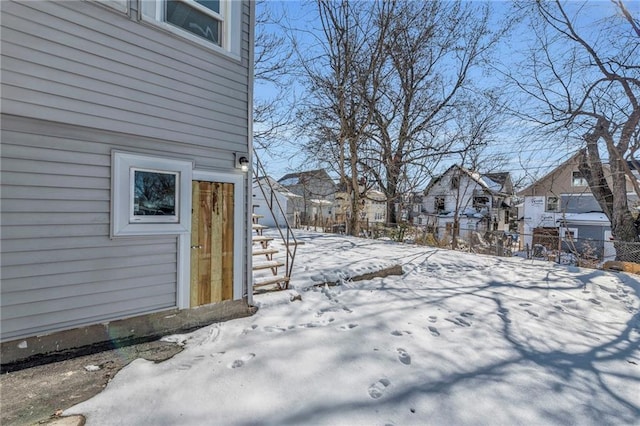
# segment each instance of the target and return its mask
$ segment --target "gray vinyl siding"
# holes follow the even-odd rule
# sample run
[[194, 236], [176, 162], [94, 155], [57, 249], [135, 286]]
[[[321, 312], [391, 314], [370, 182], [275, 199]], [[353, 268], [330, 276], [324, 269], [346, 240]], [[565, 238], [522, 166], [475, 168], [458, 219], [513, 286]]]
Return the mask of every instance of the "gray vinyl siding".
[[230, 171], [233, 167], [233, 152], [248, 152], [249, 70], [249, 3], [243, 3], [242, 58], [239, 61], [137, 20], [135, 13], [130, 16], [88, 1], [1, 1], [2, 96], [1, 220], [2, 340], [12, 340], [176, 307], [178, 240], [176, 235], [110, 239], [111, 152], [117, 150], [192, 161], [196, 169]]
[[[3, 113], [18, 115], [186, 143], [197, 146], [212, 147], [230, 152], [247, 151], [248, 79], [247, 58], [238, 61], [150, 25], [131, 19], [125, 15], [86, 1], [51, 2], [47, 1], [27, 2], [2, 1], [2, 47]], [[248, 28], [241, 32], [243, 39], [248, 38]], [[245, 46], [242, 55], [249, 55]]]
[[[177, 236], [110, 240], [110, 150], [135, 142], [142, 146], [154, 144], [149, 140], [137, 140], [128, 135], [108, 134], [110, 143], [99, 142], [100, 138], [108, 136], [90, 130], [31, 119], [3, 116], [1, 173], [2, 191], [1, 218], [2, 253], [0, 260], [2, 267], [2, 340], [16, 338], [175, 307], [176, 303], [177, 259]], [[90, 153], [64, 149], [77, 143], [90, 148]]]

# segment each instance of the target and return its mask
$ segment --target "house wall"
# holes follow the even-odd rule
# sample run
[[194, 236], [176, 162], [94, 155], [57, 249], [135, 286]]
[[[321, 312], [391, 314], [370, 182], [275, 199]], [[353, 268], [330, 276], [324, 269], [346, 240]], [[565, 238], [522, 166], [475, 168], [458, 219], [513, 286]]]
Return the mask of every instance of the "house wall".
[[[336, 187], [334, 183], [326, 173], [320, 173], [314, 174], [306, 173], [302, 173], [300, 177], [290, 178], [278, 182], [294, 194], [299, 195], [301, 198], [290, 200], [292, 208], [300, 214], [300, 219], [304, 222], [312, 224], [316, 217], [324, 219], [333, 218], [333, 203], [335, 199], [336, 191]], [[331, 203], [325, 205], [317, 201], [326, 201]], [[297, 183], [290, 183], [293, 179]]]
[[538, 181], [519, 193], [520, 196], [548, 196], [564, 194], [590, 194], [590, 189], [586, 186], [572, 186], [572, 175], [574, 171], [578, 171], [578, 165], [577, 160], [573, 158]]
[[[264, 195], [258, 186], [254, 185], [253, 190], [253, 201], [252, 208], [253, 213], [264, 216], [259, 221], [260, 224], [271, 227], [281, 226], [285, 226], [286, 222], [283, 214], [277, 207], [275, 199], [273, 201], [274, 205], [274, 209], [270, 210]], [[276, 191], [272, 194], [270, 188], [265, 188], [266, 197], [272, 197], [276, 198], [282, 208], [287, 213], [290, 206], [289, 207], [287, 197]], [[286, 217], [290, 224], [293, 225], [292, 221], [293, 217]]]
[[584, 255], [588, 255], [600, 258], [602, 257], [604, 248], [605, 233], [611, 229], [610, 226], [573, 224], [569, 224], [566, 228], [573, 229], [577, 232], [577, 240], [573, 242], [569, 242], [566, 238], [563, 238], [562, 247], [563, 250], [571, 252], [576, 251]]
[[[233, 152], [249, 152], [251, 4], [242, 2], [241, 59], [231, 58], [154, 26], [139, 22], [134, 9], [129, 15], [90, 1], [1, 1], [2, 98], [2, 299], [2, 341], [77, 327], [175, 307], [177, 287], [178, 237], [173, 235], [110, 239], [110, 217], [111, 153], [113, 149], [192, 161], [195, 169], [235, 173]], [[239, 200], [239, 207], [248, 208], [248, 200]], [[245, 194], [250, 192], [245, 178]]]
[[463, 212], [467, 208], [471, 208], [473, 204], [473, 194], [475, 189], [480, 189], [479, 185], [468, 177], [460, 174], [459, 189], [453, 189], [451, 185], [452, 175], [445, 175], [436, 183], [430, 189], [429, 193], [424, 196], [423, 201], [424, 210], [428, 213], [436, 213], [435, 204], [436, 197], [445, 197], [445, 212], [455, 212], [457, 207], [459, 212]]

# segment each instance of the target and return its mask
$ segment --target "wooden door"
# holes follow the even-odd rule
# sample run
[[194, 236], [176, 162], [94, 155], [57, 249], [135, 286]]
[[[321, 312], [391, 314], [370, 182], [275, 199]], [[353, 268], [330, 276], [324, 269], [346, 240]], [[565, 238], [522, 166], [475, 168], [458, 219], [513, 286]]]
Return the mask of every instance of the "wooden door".
[[190, 306], [193, 307], [233, 299], [233, 248], [234, 184], [226, 183], [194, 181], [192, 185], [192, 217], [191, 240], [191, 273]]

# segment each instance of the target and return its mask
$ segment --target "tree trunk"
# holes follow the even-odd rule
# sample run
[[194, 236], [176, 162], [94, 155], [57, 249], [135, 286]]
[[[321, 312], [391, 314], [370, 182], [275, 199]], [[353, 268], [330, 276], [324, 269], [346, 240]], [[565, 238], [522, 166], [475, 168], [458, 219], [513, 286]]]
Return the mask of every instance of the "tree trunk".
[[[610, 161], [611, 185], [607, 182], [598, 149], [598, 142], [600, 138], [607, 138], [609, 123], [601, 117], [592, 132], [584, 135], [587, 146], [586, 150], [583, 150], [579, 165], [579, 170], [587, 180], [594, 196], [611, 224], [611, 231], [614, 238], [621, 243], [613, 243], [616, 250], [616, 260], [623, 261], [639, 261], [638, 256], [634, 256], [629, 249], [631, 245], [626, 243], [638, 241], [638, 233], [628, 205], [626, 186], [626, 175], [623, 168], [621, 156], [611, 156]], [[617, 149], [611, 144], [611, 149]]]

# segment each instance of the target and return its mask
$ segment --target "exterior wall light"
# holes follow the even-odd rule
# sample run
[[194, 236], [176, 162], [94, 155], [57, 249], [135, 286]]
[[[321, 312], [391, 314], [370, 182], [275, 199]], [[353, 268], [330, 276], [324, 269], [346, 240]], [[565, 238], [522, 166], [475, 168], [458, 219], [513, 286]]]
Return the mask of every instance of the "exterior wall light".
[[243, 172], [247, 172], [249, 169], [249, 160], [246, 155], [246, 154], [239, 153], [235, 153], [235, 167], [242, 170]]

